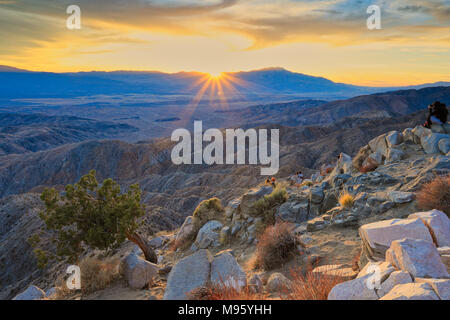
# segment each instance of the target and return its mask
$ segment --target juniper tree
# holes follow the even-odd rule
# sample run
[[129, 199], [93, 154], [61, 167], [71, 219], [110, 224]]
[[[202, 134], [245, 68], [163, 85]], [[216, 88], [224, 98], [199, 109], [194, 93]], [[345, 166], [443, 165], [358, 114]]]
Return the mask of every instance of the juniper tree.
[[139, 218], [143, 216], [145, 212], [144, 207], [141, 203], [141, 191], [138, 184], [130, 186], [127, 192], [121, 192], [120, 186], [111, 179], [106, 179], [100, 186], [95, 176], [96, 172], [92, 170], [89, 174], [82, 177], [79, 182], [73, 185], [67, 185], [63, 194], [53, 188], [44, 190], [41, 196], [46, 208], [40, 213], [40, 217], [45, 223], [48, 229], [54, 232], [56, 239], [56, 254], [61, 257], [65, 257], [70, 261], [77, 261], [79, 256], [89, 248], [104, 250], [116, 249], [127, 239], [133, 242], [140, 247], [148, 261], [156, 263], [157, 259], [156, 254], [147, 243], [137, 232]]

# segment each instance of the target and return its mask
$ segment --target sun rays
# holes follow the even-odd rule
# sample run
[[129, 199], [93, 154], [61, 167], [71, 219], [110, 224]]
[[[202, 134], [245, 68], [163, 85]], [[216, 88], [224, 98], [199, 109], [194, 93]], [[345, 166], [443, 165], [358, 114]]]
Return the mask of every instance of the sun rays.
[[229, 99], [247, 101], [247, 97], [239, 89], [249, 88], [253, 85], [235, 77], [232, 73], [218, 72], [210, 72], [206, 73], [200, 74], [199, 79], [192, 85], [191, 90], [194, 94], [194, 96], [188, 106], [186, 107], [181, 115], [182, 123], [186, 124], [195, 120], [195, 113], [198, 107], [202, 104], [206, 104], [210, 108], [220, 111], [224, 111], [229, 110]]

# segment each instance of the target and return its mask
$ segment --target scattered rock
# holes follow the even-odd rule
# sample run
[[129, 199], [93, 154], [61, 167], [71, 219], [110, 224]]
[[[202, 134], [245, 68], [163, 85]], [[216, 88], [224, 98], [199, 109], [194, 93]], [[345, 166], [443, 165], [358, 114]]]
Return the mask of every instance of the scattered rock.
[[145, 260], [140, 257], [134, 252], [131, 252], [123, 261], [123, 268], [125, 277], [130, 287], [136, 289], [142, 289], [151, 283], [152, 279], [158, 272], [159, 268], [157, 265]]
[[420, 218], [431, 231], [434, 238], [437, 242], [437, 247], [445, 247], [450, 246], [450, 220], [445, 213], [438, 210], [433, 210], [425, 212], [418, 212], [410, 215], [409, 218]]
[[248, 282], [248, 286], [250, 291], [254, 293], [261, 293], [263, 290], [263, 283], [260, 276], [258, 274], [254, 274], [249, 278]]
[[158, 273], [161, 275], [165, 275], [169, 274], [173, 267], [172, 265], [167, 265], [159, 269]]
[[392, 163], [397, 162], [405, 158], [406, 154], [402, 151], [394, 148], [390, 148], [392, 149], [389, 149], [386, 158], [386, 163]]
[[414, 142], [414, 135], [412, 131], [414, 129], [410, 128], [405, 128], [407, 129], [404, 129], [402, 133], [403, 139], [405, 141], [409, 141]]
[[188, 216], [179, 230], [176, 236], [175, 242], [175, 246], [179, 247], [182, 244], [189, 240], [193, 235], [194, 229], [194, 225], [193, 218], [192, 216]]
[[51, 300], [56, 299], [57, 293], [57, 288], [55, 287], [54, 287], [50, 288], [50, 289], [46, 291], [45, 296], [46, 294], [46, 298], [51, 299]]
[[422, 126], [416, 126], [412, 131], [412, 132], [414, 136], [414, 142], [418, 144], [420, 144], [422, 138], [432, 134], [432, 131]]
[[389, 263], [384, 261], [382, 262], [370, 262], [366, 264], [364, 268], [360, 271], [357, 277], [358, 278], [364, 277], [365, 276], [374, 274], [375, 272], [379, 272], [380, 279], [380, 283], [381, 283], [387, 279], [391, 273], [395, 271], [395, 268]]
[[263, 197], [272, 193], [273, 189], [271, 186], [263, 186], [261, 187], [255, 188], [250, 190], [242, 196], [241, 201], [239, 206], [242, 214], [244, 215], [249, 214], [254, 203], [255, 202]]
[[412, 239], [408, 238], [406, 239], [393, 241], [390, 248], [386, 253], [386, 260], [399, 270], [408, 271], [413, 277], [436, 278], [449, 278], [445, 265], [442, 262], [438, 252], [436, 248], [432, 242], [418, 239]]
[[154, 248], [159, 248], [163, 246], [167, 241], [168, 243], [169, 237], [166, 236], [165, 235], [161, 236], [154, 238], [149, 241], [149, 245]]
[[45, 298], [46, 296], [45, 292], [39, 288], [33, 285], [31, 285], [23, 292], [19, 294], [11, 300], [41, 300]]
[[422, 239], [431, 243], [432, 239], [427, 227], [425, 225], [420, 219], [391, 219], [393, 220], [388, 220], [376, 222], [364, 225], [360, 227], [359, 231], [363, 244], [364, 251], [370, 259], [377, 261], [384, 261], [386, 251], [391, 245], [392, 241], [405, 238]]
[[354, 279], [357, 275], [357, 274], [352, 268], [346, 267], [342, 265], [324, 265], [313, 269], [312, 273], [314, 274], [318, 274], [331, 277], [339, 278], [343, 281], [346, 281]]
[[203, 249], [198, 251], [193, 254], [182, 259], [174, 266], [169, 275], [166, 288], [164, 294], [164, 300], [186, 300], [187, 298], [186, 294], [195, 289], [204, 286], [206, 286], [210, 278], [211, 262], [213, 258], [208, 250]]
[[412, 283], [412, 279], [409, 273], [405, 271], [394, 271], [389, 275], [388, 279], [381, 283], [381, 287], [377, 290], [377, 294], [381, 297], [385, 296], [387, 294], [396, 286], [400, 284]]
[[387, 294], [379, 300], [439, 300], [439, 298], [436, 294], [431, 286], [427, 283], [407, 283], [405, 284], [400, 284], [396, 286]]
[[223, 251], [217, 254], [211, 264], [211, 282], [217, 284], [221, 285], [232, 286], [238, 290], [246, 285], [246, 274], [236, 260], [236, 258], [228, 251]]
[[441, 139], [438, 144], [438, 147], [441, 153], [442, 152], [444, 154], [448, 154], [446, 153], [450, 152], [450, 138], [443, 138], [445, 139]]
[[220, 236], [220, 231], [223, 226], [219, 221], [213, 220], [206, 223], [198, 232], [197, 237], [194, 244], [195, 244], [197, 248], [201, 249], [205, 249], [211, 247], [217, 247], [221, 245], [219, 240]]
[[307, 231], [310, 232], [318, 231], [324, 229], [328, 224], [327, 220], [326, 222], [322, 217], [317, 217], [313, 219], [308, 221], [307, 226]]
[[388, 147], [386, 141], [386, 134], [383, 134], [371, 140], [368, 144], [370, 148], [373, 152], [377, 152], [381, 154], [382, 156], [386, 156], [387, 155]]
[[449, 139], [450, 135], [447, 134], [433, 133], [432, 134], [425, 136], [421, 138], [421, 144], [425, 152], [428, 154], [440, 153], [439, 144], [440, 140], [445, 139]]
[[426, 283], [430, 284], [433, 289], [437, 295], [438, 295], [441, 300], [450, 300], [450, 280], [446, 279], [431, 279], [421, 278], [417, 278], [416, 277], [415, 282], [420, 283]]
[[322, 189], [317, 187], [315, 188], [311, 188], [310, 193], [310, 201], [315, 204], [321, 204], [324, 198], [324, 193]]
[[389, 148], [391, 148], [394, 146], [398, 145], [403, 142], [403, 138], [401, 134], [397, 131], [390, 131], [386, 136], [386, 141]]
[[300, 202], [301, 203], [289, 201], [281, 205], [276, 212], [275, 216], [277, 220], [281, 220], [287, 222], [296, 223], [300, 223], [306, 221], [308, 217], [308, 201]]
[[389, 191], [388, 194], [389, 199], [394, 202], [400, 204], [410, 202], [413, 200], [414, 200], [414, 194], [410, 192], [393, 191]]
[[291, 281], [284, 276], [283, 274], [279, 273], [273, 273], [268, 279], [266, 287], [267, 291], [272, 292], [270, 293], [277, 292], [282, 292], [288, 290], [288, 289], [291, 285]]
[[337, 285], [331, 290], [328, 296], [328, 300], [377, 300], [378, 296], [373, 288], [372, 290], [370, 282], [373, 276], [369, 274], [362, 277], [357, 278], [350, 281], [344, 282]]

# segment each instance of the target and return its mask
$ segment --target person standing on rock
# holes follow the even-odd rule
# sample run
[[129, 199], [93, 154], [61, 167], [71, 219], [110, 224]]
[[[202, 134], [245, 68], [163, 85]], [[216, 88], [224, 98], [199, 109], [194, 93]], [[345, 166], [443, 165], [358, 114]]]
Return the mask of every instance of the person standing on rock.
[[435, 125], [442, 125], [446, 123], [447, 123], [448, 113], [448, 111], [445, 104], [438, 101], [437, 101], [432, 104], [428, 106], [428, 116], [427, 120], [424, 125], [424, 127], [429, 128], [434, 124]]

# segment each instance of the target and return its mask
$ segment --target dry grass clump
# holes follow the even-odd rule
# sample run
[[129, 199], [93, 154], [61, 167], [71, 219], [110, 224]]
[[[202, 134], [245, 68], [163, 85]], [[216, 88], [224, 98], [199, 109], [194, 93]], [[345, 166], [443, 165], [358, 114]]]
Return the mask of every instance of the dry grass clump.
[[352, 208], [354, 204], [355, 201], [354, 196], [347, 192], [343, 192], [339, 197], [338, 201], [341, 206], [345, 208]]
[[224, 209], [219, 199], [217, 198], [210, 198], [212, 199], [205, 200], [200, 203], [194, 211], [193, 216], [195, 226], [197, 230], [201, 228], [207, 222], [212, 220], [217, 219], [221, 220], [224, 213]]
[[293, 233], [293, 225], [288, 223], [280, 223], [276, 225], [267, 227], [266, 229], [260, 237], [256, 247], [255, 262], [255, 267], [260, 267], [266, 270], [272, 270], [282, 265], [292, 259], [297, 252], [297, 240]]
[[239, 290], [230, 285], [219, 284], [214, 286], [202, 287], [195, 289], [187, 294], [188, 300], [263, 300], [267, 299], [267, 294], [263, 293], [256, 293], [252, 291], [248, 285]]
[[252, 214], [262, 217], [264, 225], [269, 225], [275, 223], [275, 212], [277, 207], [287, 201], [288, 197], [287, 192], [285, 188], [277, 188], [269, 195], [264, 196], [264, 198], [260, 199], [253, 204], [253, 209], [254, 213]]
[[445, 213], [450, 217], [450, 174], [445, 176], [436, 176], [431, 182], [425, 183], [416, 195], [417, 202], [420, 209], [425, 210], [429, 210], [436, 209], [441, 211]]
[[300, 186], [302, 186], [300, 187], [306, 186], [310, 187], [314, 185], [315, 184], [311, 181], [309, 180], [305, 180], [307, 181], [302, 182]]
[[332, 288], [338, 284], [344, 281], [342, 277], [336, 276], [329, 276], [322, 273], [312, 272], [312, 267], [309, 267], [307, 272], [305, 273], [301, 269], [291, 271], [292, 282], [287, 293], [287, 299], [292, 300], [327, 300], [328, 295]]
[[96, 258], [87, 258], [80, 262], [81, 280], [81, 287], [82, 293], [86, 294], [95, 292], [104, 289], [111, 283], [119, 277], [119, 259], [110, 259], [103, 261]]

